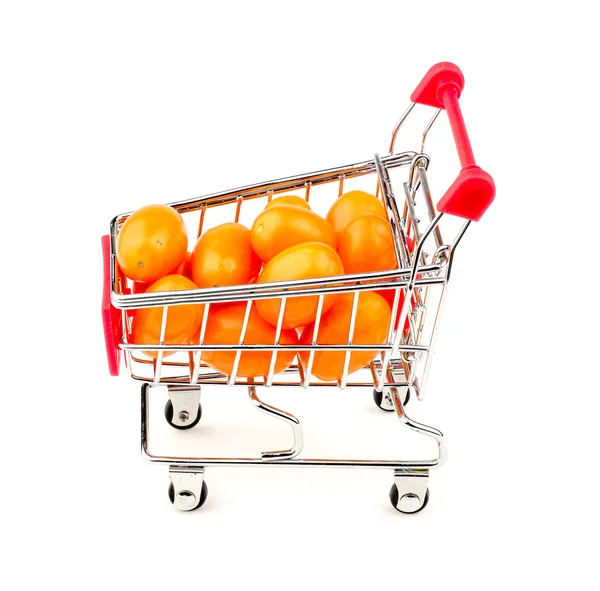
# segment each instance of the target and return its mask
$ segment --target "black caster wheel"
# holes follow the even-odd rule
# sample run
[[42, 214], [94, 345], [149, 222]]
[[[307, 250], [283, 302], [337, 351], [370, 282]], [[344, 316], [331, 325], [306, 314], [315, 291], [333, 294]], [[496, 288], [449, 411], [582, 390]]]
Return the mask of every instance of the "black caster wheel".
[[429, 489], [427, 488], [424, 501], [421, 507], [415, 511], [405, 511], [399, 508], [398, 507], [399, 496], [398, 489], [395, 482], [391, 487], [389, 495], [390, 501], [392, 505], [395, 509], [401, 513], [408, 514], [412, 514], [417, 513], [423, 510], [427, 506], [429, 499]]
[[[191, 511], [199, 509], [205, 502], [207, 498], [208, 493], [208, 489], [207, 485], [205, 481], [203, 481], [202, 486], [201, 494], [199, 502], [196, 506], [187, 510]], [[175, 498], [174, 488], [173, 483], [170, 483], [168, 491], [169, 499], [172, 504], [174, 504]], [[180, 494], [189, 496], [191, 493], [182, 492]]]
[[202, 414], [202, 408], [200, 404], [198, 406], [198, 411], [196, 419], [192, 422], [188, 424], [181, 425], [173, 423], [173, 406], [171, 400], [168, 400], [165, 406], [164, 414], [167, 421], [173, 428], [181, 430], [186, 430], [192, 428], [198, 424], [201, 418]]
[[[394, 410], [393, 406], [389, 406], [385, 404], [384, 399], [383, 392], [378, 392], [375, 388], [373, 391], [373, 398], [376, 405], [382, 410], [388, 412], [393, 412]], [[405, 407], [410, 399], [410, 390], [407, 390], [406, 397], [403, 403]]]

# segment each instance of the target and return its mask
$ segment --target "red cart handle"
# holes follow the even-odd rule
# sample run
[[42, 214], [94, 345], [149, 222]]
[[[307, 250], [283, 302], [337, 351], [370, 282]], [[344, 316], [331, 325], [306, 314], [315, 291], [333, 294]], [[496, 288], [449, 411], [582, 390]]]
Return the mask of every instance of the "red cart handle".
[[441, 62], [431, 68], [411, 95], [411, 102], [427, 105], [446, 110], [454, 137], [462, 169], [457, 178], [439, 201], [437, 207], [438, 211], [478, 222], [495, 198], [495, 185], [491, 176], [476, 164], [474, 156], [458, 100], [464, 87], [464, 77], [459, 67], [449, 62]]
[[110, 268], [111, 260], [110, 237], [106, 234], [102, 239], [103, 263], [103, 282], [102, 315], [106, 349], [109, 371], [111, 376], [118, 376], [120, 367], [121, 355], [121, 351], [118, 346], [121, 341], [122, 327], [122, 312], [111, 305], [111, 291]]

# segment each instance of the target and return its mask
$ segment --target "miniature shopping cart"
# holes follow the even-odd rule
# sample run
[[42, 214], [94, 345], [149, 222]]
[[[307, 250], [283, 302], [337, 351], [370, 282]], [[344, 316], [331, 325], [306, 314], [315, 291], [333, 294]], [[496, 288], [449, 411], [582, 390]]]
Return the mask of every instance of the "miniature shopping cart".
[[[456, 249], [471, 221], [478, 221], [494, 199], [495, 189], [492, 177], [476, 165], [458, 102], [465, 81], [459, 68], [449, 63], [440, 63], [431, 68], [411, 96], [411, 104], [394, 128], [389, 153], [364, 162], [252, 185], [171, 204], [200, 235], [214, 209], [228, 207], [237, 222], [252, 203], [261, 207], [283, 193], [302, 195], [314, 205], [326, 198], [332, 202], [358, 179], [383, 201], [391, 227], [398, 265], [394, 270], [284, 282], [243, 285], [161, 293], [136, 293], [131, 282], [120, 272], [116, 259], [116, 242], [120, 229], [130, 213], [113, 218], [109, 235], [103, 237], [105, 283], [103, 316], [110, 373], [117, 376], [123, 356], [131, 376], [142, 383], [141, 410], [141, 452], [150, 461], [169, 465], [171, 502], [180, 510], [194, 510], [205, 502], [207, 491], [204, 475], [206, 466], [287, 466], [376, 468], [392, 470], [394, 481], [389, 495], [393, 506], [402, 513], [415, 513], [427, 505], [429, 471], [445, 462], [445, 444], [441, 431], [410, 419], [405, 411], [408, 400], [423, 400], [424, 382], [433, 348], [440, 309], [450, 277]], [[377, 406], [396, 413], [402, 424], [420, 434], [433, 438], [437, 443], [438, 457], [406, 461], [378, 460], [313, 459], [302, 457], [302, 429], [296, 416], [263, 402], [257, 394], [261, 387], [360, 387], [372, 389]], [[246, 387], [251, 401], [259, 410], [290, 425], [294, 443], [288, 450], [265, 452], [259, 457], [174, 457], [154, 454], [150, 449], [149, 406], [153, 387], [167, 387], [169, 398], [165, 410], [167, 421], [176, 429], [193, 428], [201, 418], [200, 392], [203, 386], [241, 386]], [[426, 138], [439, 114], [446, 109], [460, 159], [462, 170], [435, 207], [428, 181], [429, 156], [424, 151]], [[352, 342], [358, 301], [364, 290], [390, 290], [393, 294], [392, 316], [386, 343], [358, 344]], [[280, 345], [284, 305], [288, 298], [318, 296], [318, 306], [312, 341], [310, 345]], [[333, 293], [353, 293], [352, 314], [347, 343], [336, 345], [317, 345], [324, 296]], [[229, 344], [213, 345], [204, 343], [207, 320], [216, 303], [246, 302], [245, 315], [238, 341]], [[169, 307], [192, 303], [205, 305], [198, 343], [174, 345], [163, 344]], [[257, 299], [280, 298], [282, 303], [274, 342], [249, 345], [244, 342], [250, 312]], [[418, 103], [436, 109], [425, 127], [419, 151], [394, 153], [398, 132]], [[155, 345], [132, 343], [131, 324], [135, 310], [149, 307], [163, 307], [161, 338]], [[312, 375], [313, 358], [318, 351], [344, 351], [345, 367], [340, 381], [322, 382]], [[261, 378], [240, 378], [236, 372], [243, 351], [271, 351], [270, 371]], [[205, 351], [235, 351], [235, 361], [230, 375], [222, 375], [202, 362]], [[284, 350], [309, 351], [308, 361], [303, 363], [298, 354], [297, 361], [282, 373], [274, 374], [277, 355]], [[377, 355], [367, 367], [348, 375], [349, 361], [353, 351], [377, 351]], [[447, 241], [447, 225], [453, 220], [452, 240]]]

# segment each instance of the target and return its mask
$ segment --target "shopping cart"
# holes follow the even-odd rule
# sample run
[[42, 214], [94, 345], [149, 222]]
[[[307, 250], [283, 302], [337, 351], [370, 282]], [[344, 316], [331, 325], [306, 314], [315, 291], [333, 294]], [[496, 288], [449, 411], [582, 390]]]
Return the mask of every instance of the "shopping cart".
[[[236, 222], [240, 220], [249, 204], [261, 199], [262, 206], [278, 195], [300, 192], [307, 199], [337, 199], [354, 180], [369, 184], [384, 203], [394, 239], [398, 269], [297, 281], [232, 286], [163, 293], [136, 293], [132, 283], [119, 270], [114, 251], [118, 234], [130, 212], [113, 218], [109, 235], [103, 237], [104, 273], [103, 317], [110, 373], [117, 376], [122, 356], [132, 378], [142, 382], [141, 409], [141, 451], [149, 461], [168, 465], [171, 482], [168, 492], [173, 505], [182, 511], [199, 508], [206, 499], [205, 467], [234, 465], [380, 468], [393, 471], [394, 482], [389, 495], [393, 506], [402, 513], [415, 513], [427, 505], [429, 471], [443, 464], [447, 451], [441, 431], [410, 419], [405, 410], [409, 399], [424, 399], [424, 381], [432, 354], [441, 307], [451, 274], [456, 249], [471, 221], [478, 221], [494, 199], [495, 189], [492, 177], [476, 165], [458, 102], [465, 81], [459, 67], [449, 63], [440, 63], [431, 68], [411, 96], [411, 103], [394, 128], [388, 155], [367, 161], [239, 188], [170, 204], [181, 214], [189, 227], [192, 219], [199, 237], [212, 208], [229, 207]], [[259, 387], [314, 387], [360, 387], [373, 389], [374, 400], [381, 409], [394, 412], [404, 426], [437, 441], [437, 458], [405, 461], [301, 458], [302, 429], [296, 416], [263, 402], [258, 396]], [[165, 409], [166, 420], [176, 429], [193, 428], [201, 418], [200, 394], [202, 386], [245, 386], [252, 403], [261, 411], [290, 425], [294, 444], [287, 450], [263, 452], [260, 457], [171, 457], [150, 452], [149, 406], [152, 389], [158, 386], [167, 387], [169, 399]], [[435, 207], [428, 183], [429, 156], [425, 152], [425, 139], [441, 111], [446, 109], [463, 169]], [[358, 301], [363, 290], [391, 290], [394, 295], [387, 342], [356, 345], [353, 336]], [[311, 295], [319, 298], [311, 345], [285, 345], [279, 343], [286, 300]], [[352, 315], [347, 343], [336, 345], [317, 345], [324, 296], [331, 293], [353, 293]], [[245, 315], [238, 341], [223, 345], [209, 345], [204, 342], [207, 320], [214, 304], [246, 301]], [[205, 305], [199, 340], [196, 344], [164, 345], [164, 337], [169, 307], [192, 303]], [[274, 343], [244, 344], [251, 308], [257, 299], [282, 298]], [[398, 132], [418, 103], [436, 109], [423, 131], [420, 151], [394, 153]], [[161, 340], [154, 345], [132, 343], [131, 324], [135, 310], [150, 307], [163, 307]], [[343, 351], [345, 366], [340, 380], [325, 383], [312, 376], [313, 358], [318, 351]], [[243, 351], [270, 351], [271, 361], [268, 374], [260, 378], [245, 378], [237, 376], [240, 357]], [[222, 375], [201, 362], [205, 351], [235, 351], [235, 361], [230, 375]], [[274, 372], [277, 355], [284, 350], [309, 351], [307, 364], [298, 360], [280, 375]], [[356, 351], [377, 351], [377, 356], [366, 368], [348, 375], [350, 355]], [[392, 177], [401, 174], [401, 196], [397, 198], [392, 187]], [[448, 220], [454, 219], [454, 239], [445, 242]], [[153, 358], [144, 356], [144, 352], [154, 352]]]

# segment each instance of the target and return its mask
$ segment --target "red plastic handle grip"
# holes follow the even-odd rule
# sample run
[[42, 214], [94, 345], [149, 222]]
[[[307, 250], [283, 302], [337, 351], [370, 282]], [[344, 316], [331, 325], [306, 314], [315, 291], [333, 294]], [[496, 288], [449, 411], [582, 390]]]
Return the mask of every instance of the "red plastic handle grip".
[[473, 152], [459, 103], [459, 98], [464, 87], [464, 77], [459, 67], [449, 62], [441, 62], [431, 68], [411, 95], [411, 101], [446, 110], [453, 134], [462, 168], [457, 178], [439, 201], [437, 207], [438, 211], [478, 222], [495, 198], [495, 185], [491, 176], [476, 164]]
[[122, 315], [121, 311], [113, 307], [111, 303], [110, 255], [110, 237], [106, 234], [102, 239], [103, 265], [103, 286], [102, 309], [102, 316], [108, 365], [109, 371], [111, 376], [118, 376], [120, 367], [121, 355], [121, 351], [117, 345], [121, 342], [122, 326]]

